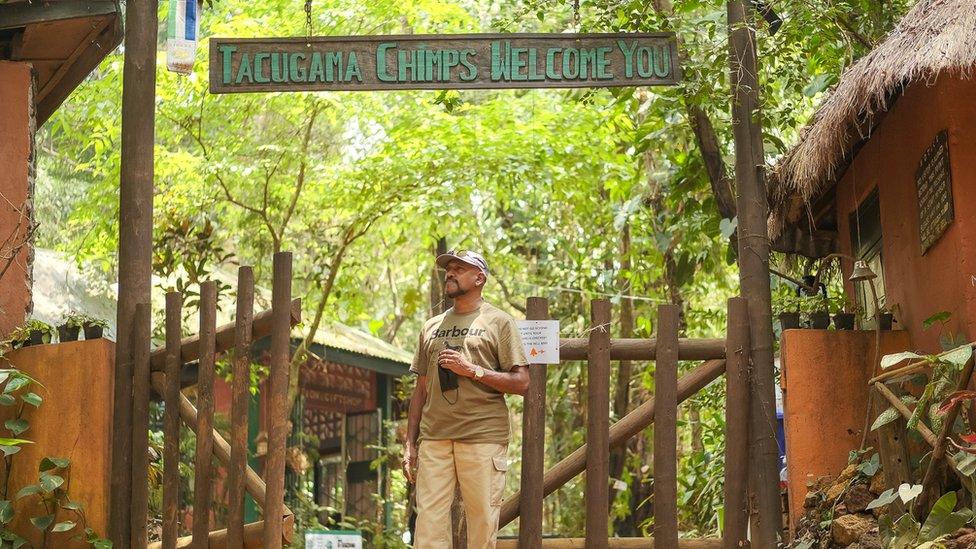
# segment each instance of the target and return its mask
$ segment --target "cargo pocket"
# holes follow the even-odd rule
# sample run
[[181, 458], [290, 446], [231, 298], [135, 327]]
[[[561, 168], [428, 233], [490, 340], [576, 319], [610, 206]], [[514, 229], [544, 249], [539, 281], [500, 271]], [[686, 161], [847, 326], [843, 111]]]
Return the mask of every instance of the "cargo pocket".
[[493, 468], [491, 482], [491, 495], [490, 502], [491, 506], [496, 507], [501, 506], [505, 483], [505, 475], [509, 465], [507, 455], [493, 456], [492, 461]]

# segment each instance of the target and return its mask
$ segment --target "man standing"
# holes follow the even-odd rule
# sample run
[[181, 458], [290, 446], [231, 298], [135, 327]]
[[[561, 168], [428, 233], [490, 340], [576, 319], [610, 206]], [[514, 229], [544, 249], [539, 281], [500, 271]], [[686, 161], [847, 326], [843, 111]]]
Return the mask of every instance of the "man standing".
[[451, 507], [456, 485], [460, 486], [467, 521], [468, 547], [472, 549], [494, 548], [507, 466], [507, 448], [510, 430], [505, 393], [525, 395], [529, 382], [528, 365], [516, 323], [511, 316], [482, 300], [482, 291], [489, 274], [488, 265], [482, 255], [468, 251], [457, 251], [437, 256], [436, 264], [446, 270], [445, 294], [455, 300], [453, 308], [425, 322], [411, 369], [418, 377], [409, 406], [407, 440], [402, 464], [408, 480], [416, 483], [417, 518], [414, 548], [419, 549], [449, 549], [452, 545]]

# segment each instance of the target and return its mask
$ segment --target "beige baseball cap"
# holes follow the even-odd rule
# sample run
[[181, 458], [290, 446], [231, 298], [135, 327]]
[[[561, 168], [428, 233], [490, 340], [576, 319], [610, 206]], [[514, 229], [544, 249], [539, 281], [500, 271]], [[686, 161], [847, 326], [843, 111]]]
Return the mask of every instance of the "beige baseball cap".
[[484, 257], [479, 253], [468, 250], [453, 250], [436, 257], [436, 264], [442, 268], [446, 268], [450, 261], [454, 260], [458, 260], [473, 266], [479, 269], [487, 276], [489, 275], [489, 267]]

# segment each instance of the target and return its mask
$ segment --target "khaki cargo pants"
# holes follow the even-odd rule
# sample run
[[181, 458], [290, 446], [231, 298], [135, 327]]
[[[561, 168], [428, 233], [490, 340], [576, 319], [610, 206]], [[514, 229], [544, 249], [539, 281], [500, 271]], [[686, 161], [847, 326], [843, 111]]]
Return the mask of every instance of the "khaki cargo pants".
[[425, 440], [420, 443], [418, 455], [417, 490], [416, 494], [417, 514], [414, 549], [452, 549], [452, 531], [451, 508], [455, 491], [455, 486], [459, 484], [467, 522], [467, 545], [469, 549], [494, 549], [507, 467], [507, 444], [464, 443], [448, 440]]

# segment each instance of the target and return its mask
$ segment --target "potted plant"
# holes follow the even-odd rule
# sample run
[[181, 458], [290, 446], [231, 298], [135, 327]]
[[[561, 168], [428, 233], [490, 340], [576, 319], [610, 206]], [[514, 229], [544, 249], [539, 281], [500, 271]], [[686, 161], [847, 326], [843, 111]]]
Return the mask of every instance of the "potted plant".
[[877, 312], [878, 325], [880, 330], [889, 331], [893, 329], [894, 315], [894, 311], [897, 307], [897, 305], [889, 306], [886, 304], [882, 304], [879, 308]]
[[782, 330], [792, 329], [796, 329], [800, 328], [800, 298], [791, 294], [789, 295], [779, 295], [777, 301], [776, 306], [778, 317]]
[[803, 309], [807, 314], [810, 328], [814, 329], [823, 330], [828, 328], [830, 324], [829, 303], [829, 299], [824, 295], [819, 295], [803, 299]]
[[107, 325], [107, 321], [87, 315], [81, 315], [81, 321], [86, 341], [103, 337], [104, 329]]
[[855, 322], [858, 306], [850, 306], [849, 302], [842, 296], [837, 296], [834, 310], [833, 321], [835, 329], [840, 330], [853, 330], [855, 326]]
[[43, 344], [52, 342], [54, 337], [55, 331], [52, 326], [42, 321], [35, 319], [31, 319], [13, 331], [10, 336], [10, 340], [14, 348], [24, 347]]
[[76, 313], [71, 313], [64, 316], [62, 322], [57, 328], [60, 343], [63, 342], [78, 341], [79, 333], [83, 326], [84, 315]]

